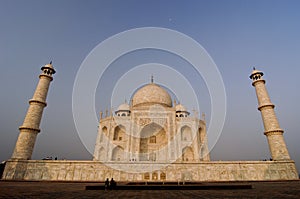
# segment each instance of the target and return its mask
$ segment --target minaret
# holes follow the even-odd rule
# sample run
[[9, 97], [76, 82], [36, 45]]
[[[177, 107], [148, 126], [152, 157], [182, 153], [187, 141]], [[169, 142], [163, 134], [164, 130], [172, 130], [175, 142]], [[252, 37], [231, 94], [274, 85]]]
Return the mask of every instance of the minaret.
[[56, 72], [53, 67], [51, 62], [41, 68], [42, 72], [39, 76], [39, 81], [32, 99], [29, 102], [29, 107], [22, 126], [18, 127], [20, 132], [13, 154], [11, 158], [14, 159], [21, 159], [26, 160], [31, 159], [32, 154], [36, 138], [37, 135], [40, 131], [39, 127], [43, 112], [44, 107], [47, 105], [46, 100], [47, 95], [50, 83], [53, 79], [52, 75]]
[[252, 84], [255, 88], [258, 101], [258, 109], [261, 113], [265, 131], [264, 133], [267, 137], [268, 142], [271, 155], [273, 160], [289, 160], [290, 158], [285, 142], [283, 136], [283, 131], [280, 127], [274, 109], [274, 105], [271, 101], [265, 86], [265, 81], [262, 77], [264, 74], [260, 71], [254, 68], [249, 78], [253, 80]]

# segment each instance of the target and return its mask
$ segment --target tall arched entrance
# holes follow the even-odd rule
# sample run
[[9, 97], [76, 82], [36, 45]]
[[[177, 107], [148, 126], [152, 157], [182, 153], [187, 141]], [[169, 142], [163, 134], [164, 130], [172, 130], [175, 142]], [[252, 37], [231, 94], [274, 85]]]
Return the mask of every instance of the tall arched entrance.
[[163, 147], [167, 144], [167, 137], [165, 129], [159, 125], [155, 123], [151, 123], [147, 125], [141, 130], [140, 136], [139, 157], [140, 162], [141, 161], [156, 161], [162, 158], [162, 154], [159, 154], [159, 149]]

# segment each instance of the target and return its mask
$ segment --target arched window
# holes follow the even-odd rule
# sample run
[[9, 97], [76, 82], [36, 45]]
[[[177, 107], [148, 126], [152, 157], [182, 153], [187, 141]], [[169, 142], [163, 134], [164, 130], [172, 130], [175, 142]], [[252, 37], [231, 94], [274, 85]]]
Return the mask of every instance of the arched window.
[[160, 180], [166, 180], [166, 174], [163, 172], [161, 172], [160, 175]]
[[150, 139], [150, 143], [156, 143], [156, 136], [151, 136]]
[[150, 178], [150, 174], [149, 173], [145, 173], [144, 176], [144, 180], [149, 180]]
[[157, 172], [153, 172], [152, 175], [152, 180], [157, 180], [158, 179], [158, 175]]

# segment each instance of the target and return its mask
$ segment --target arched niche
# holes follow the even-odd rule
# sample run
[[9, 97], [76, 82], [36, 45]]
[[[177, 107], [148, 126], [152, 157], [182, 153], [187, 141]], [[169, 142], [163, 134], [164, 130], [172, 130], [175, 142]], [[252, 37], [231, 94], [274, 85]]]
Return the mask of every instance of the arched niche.
[[112, 161], [123, 161], [124, 159], [124, 149], [121, 147], [119, 146], [117, 146], [113, 149], [112, 154]]
[[184, 141], [192, 141], [192, 131], [190, 127], [188, 126], [183, 126], [181, 129], [181, 140]]
[[101, 161], [105, 161], [106, 157], [106, 152], [104, 148], [102, 146], [99, 150], [99, 154], [98, 152], [99, 156], [99, 160]]
[[182, 150], [182, 161], [188, 162], [193, 161], [194, 161], [194, 153], [192, 148], [188, 146], [186, 147]]
[[100, 140], [100, 142], [103, 142], [103, 136], [107, 136], [108, 135], [107, 132], [108, 131], [106, 126], [104, 126], [101, 131]]
[[124, 126], [123, 125], [119, 125], [115, 127], [114, 132], [113, 140], [122, 141], [124, 138], [126, 134], [126, 130]]

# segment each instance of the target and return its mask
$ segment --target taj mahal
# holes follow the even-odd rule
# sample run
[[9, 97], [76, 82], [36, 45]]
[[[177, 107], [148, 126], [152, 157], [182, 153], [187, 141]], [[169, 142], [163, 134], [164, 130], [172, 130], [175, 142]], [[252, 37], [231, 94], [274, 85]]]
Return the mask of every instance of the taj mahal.
[[131, 161], [149, 162], [153, 163], [157, 162], [162, 163], [181, 162], [188, 163], [193, 162], [208, 161], [210, 160], [207, 146], [206, 129], [205, 121], [195, 117], [190, 117], [188, 112], [185, 107], [181, 104], [172, 103], [172, 100], [168, 92], [160, 86], [154, 83], [152, 78], [151, 83], [144, 86], [137, 91], [132, 98], [131, 105], [125, 103], [120, 105], [115, 113], [115, 116], [103, 118], [100, 116], [100, 121], [98, 138], [96, 144], [94, 156], [94, 160], [107, 161], [118, 161], [122, 162]]
[[23, 123], [19, 128], [20, 133], [11, 158], [7, 160], [2, 178], [4, 180], [57, 181], [103, 181], [107, 178], [113, 178], [118, 181], [135, 181], [145, 182], [149, 181], [176, 182], [195, 181], [199, 182], [206, 181], [212, 182], [221, 181], [256, 181], [289, 180], [299, 179], [294, 161], [290, 157], [283, 135], [284, 131], [281, 129], [274, 110], [275, 106], [271, 101], [265, 85], [264, 73], [254, 68], [249, 77], [256, 92], [258, 103], [258, 109], [261, 114], [264, 127], [264, 134], [267, 138], [272, 160], [264, 161], [211, 161], [208, 146], [205, 116], [200, 118], [196, 115], [191, 115], [184, 105], [173, 99], [168, 91], [153, 80], [143, 85], [135, 85], [140, 88], [133, 94], [130, 101], [120, 105], [114, 113], [109, 114], [100, 112], [97, 137], [92, 160], [31, 160], [37, 136], [40, 132], [40, 124], [44, 109], [47, 105], [46, 100], [50, 84], [56, 71], [51, 63], [43, 66], [36, 89], [32, 98], [29, 102], [29, 107]]

